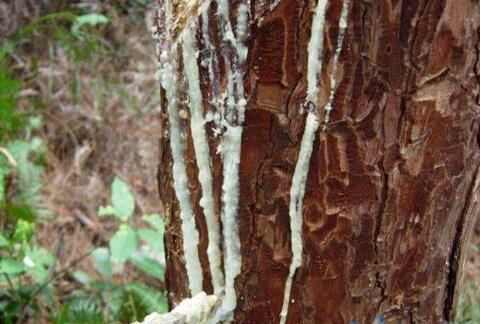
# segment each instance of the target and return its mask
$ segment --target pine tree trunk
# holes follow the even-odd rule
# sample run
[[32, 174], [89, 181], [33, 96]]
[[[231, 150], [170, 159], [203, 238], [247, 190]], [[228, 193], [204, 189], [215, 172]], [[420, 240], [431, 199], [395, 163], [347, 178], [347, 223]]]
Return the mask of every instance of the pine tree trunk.
[[199, 1], [159, 0], [156, 35], [159, 47], [162, 112], [165, 128], [161, 141], [161, 161], [158, 175], [161, 201], [166, 216], [167, 284], [171, 306], [202, 291], [219, 296], [219, 304], [211, 318], [239, 323], [366, 323], [438, 323], [452, 319], [461, 278], [465, 250], [479, 206], [479, 175], [480, 2], [472, 0], [227, 0]]

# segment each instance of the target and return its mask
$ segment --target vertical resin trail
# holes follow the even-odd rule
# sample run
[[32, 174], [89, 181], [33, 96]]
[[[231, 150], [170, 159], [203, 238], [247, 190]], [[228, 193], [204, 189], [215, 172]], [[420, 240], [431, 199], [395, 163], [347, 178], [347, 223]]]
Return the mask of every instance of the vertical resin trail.
[[[288, 275], [285, 286], [284, 298], [282, 308], [280, 315], [280, 323], [285, 323], [287, 318], [290, 300], [293, 276], [302, 263], [303, 246], [302, 237], [303, 216], [302, 212], [306, 183], [314, 141], [319, 125], [316, 109], [316, 104], [318, 100], [319, 83], [318, 78], [322, 71], [325, 16], [328, 0], [319, 0], [317, 4], [313, 19], [311, 37], [308, 46], [307, 79], [307, 107], [309, 107], [304, 133], [302, 138], [300, 150], [291, 185], [289, 210], [291, 234], [292, 258]], [[339, 26], [339, 31], [331, 78], [331, 91], [329, 100], [326, 105], [325, 112], [325, 117], [327, 121], [331, 107], [336, 84], [335, 77], [338, 61], [338, 57], [342, 47], [348, 15], [349, 2], [344, 0]]]
[[183, 34], [183, 44], [182, 42], [184, 69], [185, 75], [188, 87], [189, 107], [191, 120], [191, 129], [195, 154], [199, 171], [198, 177], [202, 191], [202, 196], [200, 200], [200, 205], [203, 209], [207, 227], [209, 244], [207, 250], [214, 294], [218, 296], [224, 292], [224, 279], [221, 264], [220, 237], [220, 228], [215, 213], [213, 194], [213, 179], [211, 165], [210, 151], [208, 143], [208, 138], [205, 129], [205, 120], [203, 116], [203, 99], [200, 87], [199, 69], [197, 63], [199, 53], [196, 45], [196, 41], [195, 37], [197, 29], [197, 25], [193, 22]]
[[[179, 203], [180, 217], [182, 222], [183, 246], [185, 259], [185, 263], [189, 284], [190, 293], [193, 296], [199, 293], [203, 290], [203, 275], [198, 252], [199, 236], [192, 207], [185, 162], [185, 132], [182, 128], [179, 118], [178, 99], [177, 89], [179, 85], [177, 74], [178, 68], [175, 62], [177, 61], [177, 45], [173, 43], [170, 48], [163, 48], [161, 42], [158, 47], [160, 56], [160, 69], [159, 73], [161, 85], [165, 91], [167, 102], [167, 110], [170, 129], [170, 144], [173, 162], [173, 185], [176, 196]], [[165, 9], [165, 19], [168, 24], [172, 25], [171, 12], [171, 6]], [[170, 34], [163, 36], [169, 38]]]
[[227, 82], [225, 111], [221, 117], [224, 130], [219, 150], [223, 159], [222, 209], [221, 217], [223, 229], [225, 284], [225, 294], [222, 303], [214, 317], [213, 321], [224, 320], [230, 320], [237, 303], [237, 299], [234, 282], [241, 269], [241, 263], [240, 242], [237, 222], [239, 199], [239, 168], [241, 148], [241, 144], [244, 116], [246, 105], [243, 83], [244, 71], [243, 65], [247, 57], [248, 49], [244, 44], [244, 40], [248, 36], [249, 26], [249, 5], [240, 4], [237, 11], [237, 27], [235, 36], [230, 19], [229, 0], [218, 0], [217, 17], [219, 28], [222, 32], [223, 41], [231, 47], [234, 53], [230, 55], [222, 51], [226, 69]]
[[333, 60], [333, 64], [332, 69], [330, 76], [330, 91], [329, 98], [327, 104], [325, 108], [325, 117], [324, 119], [325, 123], [328, 123], [330, 118], [330, 114], [333, 107], [333, 101], [337, 83], [337, 73], [338, 63], [340, 55], [342, 49], [345, 36], [345, 32], [347, 27], [349, 10], [350, 8], [350, 0], [344, 0], [341, 15], [339, 22], [339, 29], [337, 41], [337, 45]]

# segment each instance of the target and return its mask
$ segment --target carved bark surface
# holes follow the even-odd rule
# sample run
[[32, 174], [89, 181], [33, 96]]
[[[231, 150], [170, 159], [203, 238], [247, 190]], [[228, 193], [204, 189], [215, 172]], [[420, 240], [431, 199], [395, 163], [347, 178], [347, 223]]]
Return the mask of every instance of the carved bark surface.
[[[318, 96], [313, 103], [314, 111], [322, 122], [332, 85], [330, 74], [335, 71], [336, 83], [329, 122], [321, 124], [315, 134], [302, 209], [302, 261], [293, 278], [287, 323], [371, 323], [376, 318], [379, 322], [438, 323], [452, 318], [463, 261], [463, 252], [479, 207], [479, 173], [480, 3], [472, 0], [408, 0], [351, 1], [344, 41], [335, 70], [334, 54], [338, 45], [339, 23], [343, 0], [329, 0], [326, 5], [321, 73], [318, 78]], [[306, 115], [308, 45], [311, 38], [312, 21], [317, 2], [312, 0], [229, 0], [230, 22], [235, 33], [239, 23], [237, 13], [241, 4], [248, 4], [249, 32], [245, 42], [249, 55], [242, 64], [235, 60], [234, 46], [224, 39], [224, 21], [219, 23], [217, 1], [196, 2], [189, 7], [181, 1], [159, 1], [159, 23], [160, 51], [169, 52], [173, 44], [179, 44], [174, 57], [178, 79], [176, 89], [181, 130], [185, 137], [185, 160], [190, 198], [199, 235], [198, 253], [203, 274], [203, 291], [213, 293], [207, 248], [209, 240], [204, 212], [201, 206], [202, 189], [191, 126], [189, 87], [185, 79], [182, 32], [193, 32], [199, 54], [197, 63], [213, 174], [213, 195], [216, 217], [220, 222], [222, 210], [223, 157], [220, 153], [223, 133], [208, 116], [225, 108], [230, 64], [241, 73], [247, 105], [244, 122], [234, 118], [234, 124], [243, 126], [239, 172], [239, 199], [237, 221], [241, 251], [241, 272], [234, 280], [237, 299], [234, 320], [239, 323], [279, 323], [292, 254], [289, 207], [292, 179], [299, 156]], [[171, 304], [176, 304], [190, 295], [183, 246], [191, 238], [183, 234], [178, 200], [172, 184], [172, 156], [165, 89], [162, 89], [165, 130], [161, 142], [161, 161], [158, 175], [161, 201], [166, 215], [167, 282]], [[171, 27], [165, 13], [169, 9], [178, 21]]]

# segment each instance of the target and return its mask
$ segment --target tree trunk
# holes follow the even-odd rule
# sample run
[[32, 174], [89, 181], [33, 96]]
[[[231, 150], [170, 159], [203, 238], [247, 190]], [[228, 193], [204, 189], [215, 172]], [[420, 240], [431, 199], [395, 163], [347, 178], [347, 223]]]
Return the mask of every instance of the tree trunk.
[[156, 34], [159, 49], [162, 110], [165, 128], [161, 141], [161, 162], [158, 175], [161, 198], [166, 218], [167, 284], [171, 306], [202, 291], [217, 295], [219, 302], [211, 320], [243, 323], [437, 323], [453, 319], [465, 250], [479, 206], [479, 174], [480, 3], [473, 0], [231, 0], [198, 1], [159, 0]]

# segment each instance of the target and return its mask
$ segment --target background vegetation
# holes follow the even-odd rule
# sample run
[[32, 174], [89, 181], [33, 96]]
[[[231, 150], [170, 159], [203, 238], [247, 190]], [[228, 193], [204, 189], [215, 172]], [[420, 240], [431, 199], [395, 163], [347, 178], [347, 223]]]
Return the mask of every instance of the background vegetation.
[[[125, 323], [142, 319], [148, 312], [166, 312], [166, 297], [164, 291], [163, 221], [159, 214], [155, 175], [157, 166], [157, 140], [160, 129], [158, 114], [159, 90], [155, 80], [156, 60], [150, 34], [152, 7], [150, 0], [82, 1], [15, 0], [0, 3], [0, 323]], [[480, 309], [478, 281], [480, 277], [480, 236], [478, 225], [465, 274], [467, 279], [457, 318], [457, 323], [480, 323]]]
[[104, 1], [18, 1], [0, 2], [0, 323], [125, 323], [142, 319], [147, 313], [167, 311], [163, 280], [164, 263], [163, 244], [163, 221], [158, 214], [155, 176], [159, 124], [157, 116], [159, 99], [158, 88], [154, 79], [156, 60], [148, 26], [151, 6], [146, 0]]

